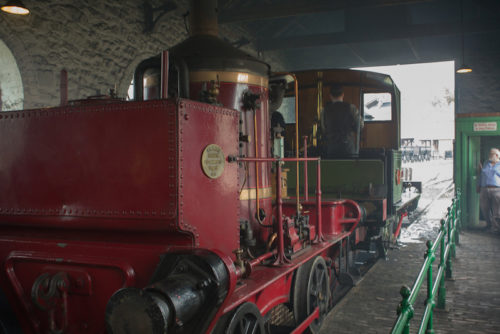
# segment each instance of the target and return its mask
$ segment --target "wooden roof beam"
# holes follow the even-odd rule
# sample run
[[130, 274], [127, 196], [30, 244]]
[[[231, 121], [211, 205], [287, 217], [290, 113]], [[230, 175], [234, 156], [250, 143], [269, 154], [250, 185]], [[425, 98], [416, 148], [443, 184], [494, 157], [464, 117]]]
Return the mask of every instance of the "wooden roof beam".
[[259, 20], [266, 19], [272, 19], [325, 12], [364, 7], [364, 8], [388, 6], [398, 6], [424, 2], [437, 1], [435, 0], [319, 0], [315, 1], [299, 0], [294, 1], [287, 1], [286, 5], [283, 3], [270, 5], [261, 3], [251, 7], [238, 9], [233, 7], [227, 9], [221, 8], [218, 17], [219, 24]]
[[[363, 30], [301, 36], [284, 37], [280, 38], [258, 39], [256, 44], [259, 51], [280, 50], [298, 48], [314, 47], [318, 46], [377, 41], [397, 39], [403, 39], [445, 35], [456, 35], [461, 33], [461, 27], [459, 22], [453, 23], [423, 24], [402, 26], [397, 29], [390, 27], [368, 27]], [[483, 20], [464, 21], [464, 33], [476, 33], [492, 31], [500, 31], [500, 22], [493, 20]]]

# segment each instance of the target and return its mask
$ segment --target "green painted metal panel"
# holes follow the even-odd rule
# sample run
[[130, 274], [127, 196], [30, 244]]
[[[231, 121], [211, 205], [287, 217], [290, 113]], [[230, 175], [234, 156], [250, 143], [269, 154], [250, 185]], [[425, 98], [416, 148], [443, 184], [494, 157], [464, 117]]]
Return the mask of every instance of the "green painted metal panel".
[[[344, 160], [321, 160], [321, 172], [322, 196], [325, 198], [354, 198], [352, 199], [375, 197], [381, 190], [384, 186], [385, 177], [383, 161], [376, 159], [348, 159]], [[287, 184], [289, 189], [289, 194], [295, 193], [296, 183], [296, 163], [286, 163], [285, 168], [289, 169]], [[308, 177], [309, 195], [314, 196], [316, 189], [316, 163], [308, 163]], [[300, 188], [300, 192], [303, 196], [304, 182], [303, 164], [299, 166]]]

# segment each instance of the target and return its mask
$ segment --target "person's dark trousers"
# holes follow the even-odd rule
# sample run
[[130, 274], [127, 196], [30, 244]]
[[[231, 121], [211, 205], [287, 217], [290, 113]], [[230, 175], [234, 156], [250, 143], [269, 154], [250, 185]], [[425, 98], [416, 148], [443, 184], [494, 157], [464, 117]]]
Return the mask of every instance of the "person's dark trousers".
[[500, 187], [481, 187], [480, 194], [480, 208], [485, 219], [487, 223], [487, 227], [497, 231], [499, 230], [499, 224], [498, 219], [500, 219]]

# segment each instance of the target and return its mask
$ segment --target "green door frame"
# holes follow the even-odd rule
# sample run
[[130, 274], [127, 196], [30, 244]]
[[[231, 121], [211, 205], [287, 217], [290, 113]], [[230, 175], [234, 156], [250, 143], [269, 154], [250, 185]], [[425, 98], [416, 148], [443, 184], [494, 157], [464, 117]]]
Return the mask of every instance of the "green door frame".
[[471, 191], [466, 192], [462, 198], [466, 198], [466, 203], [468, 204], [465, 211], [467, 219], [464, 224], [470, 227], [477, 226], [479, 221], [479, 195], [476, 190], [479, 181], [478, 174], [478, 167], [481, 162], [480, 158], [481, 154], [481, 136], [468, 136], [467, 151], [468, 149], [465, 168], [466, 172], [466, 179], [464, 179], [468, 185], [465, 187]]
[[477, 166], [473, 166], [476, 155], [470, 150], [471, 144], [474, 149], [481, 149], [475, 147], [477, 140], [473, 137], [492, 136], [500, 136], [500, 113], [490, 113], [486, 114], [456, 114], [455, 127], [455, 143], [454, 170], [455, 186], [462, 192], [461, 209], [461, 219], [463, 226], [473, 227], [477, 225], [478, 219], [476, 219], [478, 215], [479, 199], [475, 189]]

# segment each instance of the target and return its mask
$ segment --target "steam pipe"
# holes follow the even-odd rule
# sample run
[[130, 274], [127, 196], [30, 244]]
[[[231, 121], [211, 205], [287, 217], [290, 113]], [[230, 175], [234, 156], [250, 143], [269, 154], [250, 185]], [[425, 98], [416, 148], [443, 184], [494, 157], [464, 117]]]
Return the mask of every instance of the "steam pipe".
[[278, 244], [277, 257], [275, 264], [281, 265], [285, 263], [286, 259], [284, 253], [284, 243], [283, 218], [282, 205], [283, 203], [281, 195], [281, 164], [279, 160], [276, 163], [276, 181], [277, 213], [278, 216], [276, 221], [277, 223]]
[[268, 259], [277, 254], [277, 250], [273, 250], [265, 253], [262, 255], [250, 261], [246, 261], [241, 265], [235, 265], [234, 267], [237, 278], [248, 277], [251, 273], [253, 270], [253, 268], [260, 264], [264, 261]]
[[161, 94], [160, 98], [163, 99], [167, 99], [168, 97], [168, 91], [169, 69], [169, 52], [165, 50], [165, 51], [162, 52], [161, 57]]
[[[295, 125], [296, 135], [295, 133], [296, 145], [296, 157], [298, 160], [299, 156], [299, 139], [298, 116], [298, 82], [297, 78], [294, 73], [292, 76], [294, 78], [295, 100], [295, 121], [296, 119]], [[300, 200], [299, 195], [300, 197], [299, 184], [299, 161], [297, 161], [296, 166], [297, 173], [296, 174], [296, 203], [297, 217], [300, 213]]]
[[320, 159], [318, 159], [317, 162], [317, 174], [316, 197], [317, 219], [317, 224], [316, 228], [317, 234], [316, 241], [319, 242], [325, 241], [324, 240], [322, 232], [322, 211], [321, 194], [322, 196], [321, 187], [321, 176]]
[[143, 61], [137, 66], [134, 75], [134, 101], [144, 101], [144, 85], [143, 80], [144, 74], [147, 69], [161, 66], [161, 60], [155, 57], [156, 58], [150, 58]]
[[[304, 162], [304, 189], [305, 195], [304, 193], [305, 201], [308, 201], [308, 161]], [[304, 158], [306, 158], [308, 157], [307, 146], [307, 141], [308, 137], [306, 136], [303, 137], [304, 141]]]
[[318, 161], [321, 159], [318, 157], [298, 158], [279, 158], [281, 159], [273, 158], [245, 158], [237, 157], [233, 160], [231, 161], [244, 162], [275, 162], [279, 161], [288, 162], [292, 162], [299, 161], [297, 162], [310, 161]]
[[173, 65], [176, 69], [178, 74], [178, 89], [180, 98], [189, 98], [189, 69], [184, 59], [174, 56], [169, 57]]
[[276, 254], [276, 251], [271, 251], [262, 255], [257, 258], [256, 258], [249, 262], [249, 263], [251, 267], [252, 268], [269, 258]]
[[318, 122], [315, 125], [316, 128], [315, 131], [313, 129], [313, 144], [314, 148], [319, 146], [318, 139], [318, 133], [321, 128], [321, 112], [323, 109], [323, 72], [319, 71], [320, 72], [317, 72], [318, 77], [317, 88], [317, 118]]
[[[256, 185], [255, 183], [256, 195], [256, 213], [257, 221], [262, 224], [262, 222], [260, 216], [260, 209], [259, 182], [259, 167], [260, 167], [258, 162], [255, 162], [255, 179]], [[259, 159], [258, 145], [258, 141], [257, 120], [257, 112], [255, 107], [254, 109], [254, 133], [255, 153], [255, 157]]]

